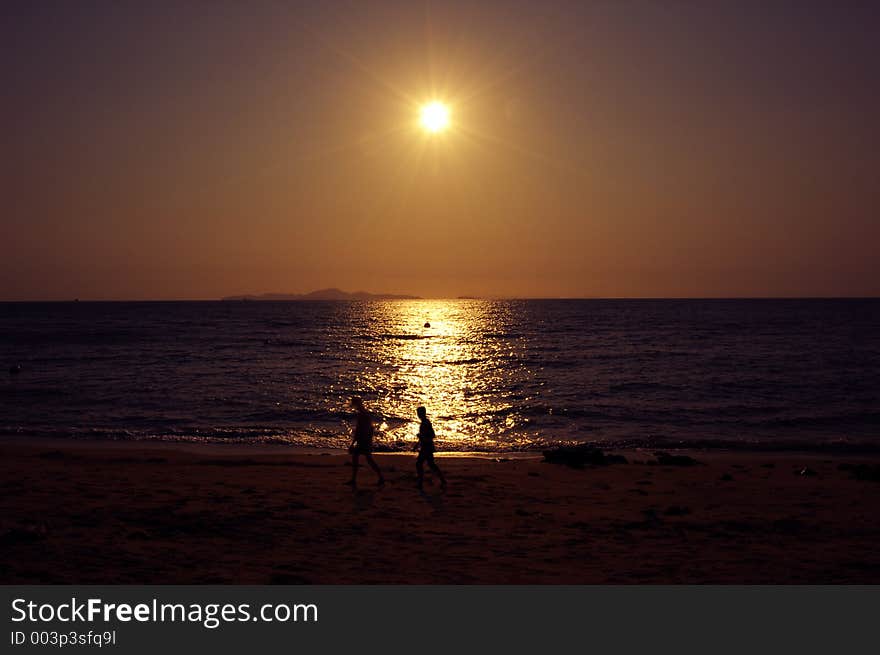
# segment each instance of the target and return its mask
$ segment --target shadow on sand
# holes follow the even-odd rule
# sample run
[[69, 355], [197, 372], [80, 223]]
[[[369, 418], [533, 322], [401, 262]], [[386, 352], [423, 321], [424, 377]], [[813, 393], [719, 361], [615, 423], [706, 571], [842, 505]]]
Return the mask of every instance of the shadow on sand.
[[356, 485], [353, 489], [353, 510], [360, 512], [370, 509], [374, 504], [377, 493], [377, 489], [358, 488]]

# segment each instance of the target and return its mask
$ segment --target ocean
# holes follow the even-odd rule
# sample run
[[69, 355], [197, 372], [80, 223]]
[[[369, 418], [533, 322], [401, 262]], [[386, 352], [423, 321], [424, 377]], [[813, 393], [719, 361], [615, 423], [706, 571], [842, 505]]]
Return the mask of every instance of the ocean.
[[404, 450], [415, 444], [417, 405], [425, 405], [434, 423], [440, 451], [530, 451], [561, 443], [592, 442], [602, 446], [780, 449], [880, 449], [880, 299], [757, 299], [753, 300], [411, 300], [347, 302], [116, 302], [0, 303], [0, 433], [75, 438], [137, 439], [287, 444], [328, 449], [349, 444], [350, 397], [360, 395], [377, 418], [379, 449]]

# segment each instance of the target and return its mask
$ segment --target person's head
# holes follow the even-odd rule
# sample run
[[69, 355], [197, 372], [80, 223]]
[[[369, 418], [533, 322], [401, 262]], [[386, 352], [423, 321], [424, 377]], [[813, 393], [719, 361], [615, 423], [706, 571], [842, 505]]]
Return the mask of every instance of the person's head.
[[424, 406], [420, 406], [418, 407], [417, 408], [417, 415], [418, 415], [420, 419], [424, 420], [427, 416], [426, 409]]
[[354, 396], [351, 400], [351, 406], [357, 410], [362, 411], [364, 410], [364, 406], [362, 398]]

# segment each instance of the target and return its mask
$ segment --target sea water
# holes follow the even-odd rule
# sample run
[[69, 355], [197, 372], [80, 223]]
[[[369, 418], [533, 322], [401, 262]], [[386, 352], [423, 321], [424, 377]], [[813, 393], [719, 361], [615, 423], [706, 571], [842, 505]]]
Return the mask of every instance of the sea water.
[[332, 449], [349, 443], [351, 396], [361, 396], [376, 418], [378, 446], [402, 450], [415, 442], [417, 405], [427, 406], [441, 450], [476, 451], [536, 450], [551, 444], [588, 441], [601, 445], [778, 448], [880, 448], [880, 299], [753, 300], [404, 300], [365, 302], [120, 302], [0, 303], [0, 433], [49, 436], [279, 443]]

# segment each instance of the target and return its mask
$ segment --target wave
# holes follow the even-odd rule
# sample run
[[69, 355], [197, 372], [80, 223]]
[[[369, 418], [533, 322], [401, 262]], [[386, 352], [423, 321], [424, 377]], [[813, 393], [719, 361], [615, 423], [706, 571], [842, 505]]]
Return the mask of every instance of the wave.
[[363, 338], [370, 340], [380, 341], [385, 340], [418, 340], [434, 338], [437, 335], [425, 335], [403, 334], [397, 334], [387, 333], [389, 334], [367, 335], [363, 335]]
[[667, 390], [672, 391], [679, 391], [680, 387], [663, 383], [643, 382], [625, 382], [616, 384], [609, 385], [608, 390], [613, 392], [626, 391], [630, 392], [639, 391]]
[[[441, 452], [538, 453], [547, 448], [564, 445], [587, 444], [606, 450], [677, 450], [751, 452], [771, 453], [790, 452], [837, 454], [880, 454], [880, 439], [830, 439], [826, 440], [780, 439], [771, 440], [674, 438], [659, 435], [639, 438], [598, 438], [589, 439], [521, 437], [503, 440], [492, 438], [437, 438], [437, 447]], [[344, 453], [350, 439], [347, 433], [324, 430], [281, 430], [270, 427], [237, 428], [207, 427], [152, 431], [101, 429], [71, 429], [0, 426], [0, 435], [33, 438], [54, 438], [83, 440], [176, 442], [184, 443], [276, 445], [315, 449], [338, 449]], [[380, 452], [410, 452], [414, 441], [380, 434], [375, 438], [375, 451]]]

